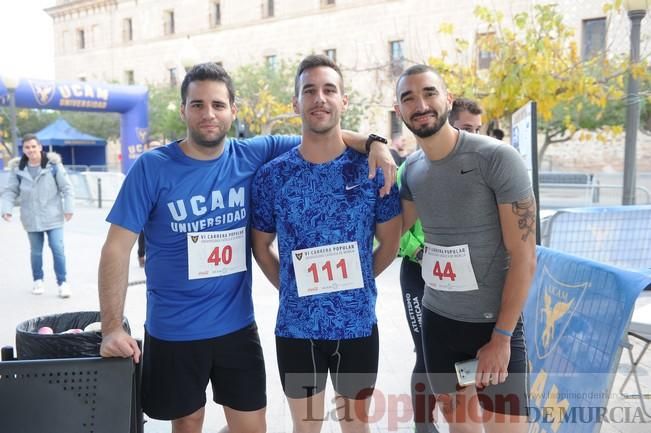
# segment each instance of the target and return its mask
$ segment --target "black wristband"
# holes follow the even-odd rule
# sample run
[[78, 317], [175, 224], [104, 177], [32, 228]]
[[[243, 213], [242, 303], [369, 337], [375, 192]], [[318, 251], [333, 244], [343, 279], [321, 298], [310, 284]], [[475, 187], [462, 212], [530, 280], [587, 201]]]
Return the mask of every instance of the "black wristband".
[[415, 255], [414, 256], [415, 261], [419, 264], [422, 264], [423, 256], [424, 252], [423, 247], [422, 245], [417, 251]]
[[378, 141], [383, 143], [386, 144], [388, 143], [387, 139], [381, 136], [374, 134], [370, 134], [367, 139], [365, 145], [365, 149], [367, 154], [371, 153], [370, 152], [370, 147], [372, 142], [374, 141]]

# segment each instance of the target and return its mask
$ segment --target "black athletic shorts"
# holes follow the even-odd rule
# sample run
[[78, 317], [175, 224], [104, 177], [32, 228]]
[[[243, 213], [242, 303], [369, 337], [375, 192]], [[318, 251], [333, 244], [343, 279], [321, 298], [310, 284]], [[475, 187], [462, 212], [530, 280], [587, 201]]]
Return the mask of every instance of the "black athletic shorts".
[[279, 372], [283, 389], [287, 397], [296, 399], [301, 398], [307, 398], [324, 391], [329, 370], [333, 387], [338, 394], [350, 399], [360, 400], [370, 397], [374, 390], [378, 368], [379, 344], [377, 325], [374, 325], [371, 335], [367, 337], [337, 340], [319, 340], [276, 337], [276, 348]]
[[191, 414], [206, 405], [206, 387], [211, 381], [213, 392], [213, 399], [216, 403], [240, 411], [254, 411], [266, 407], [266, 378], [264, 361], [256, 324], [254, 323], [242, 329], [226, 335], [210, 339], [190, 341], [168, 341], [157, 339], [146, 333], [143, 354], [142, 398], [144, 411], [150, 418], [165, 420], [177, 419]]
[[[457, 380], [454, 363], [476, 358], [477, 350], [490, 341], [495, 323], [476, 323], [456, 321], [439, 315], [424, 307], [422, 317], [424, 358], [429, 381], [435, 394], [449, 394], [457, 391]], [[495, 413], [528, 416], [528, 367], [523, 325], [519, 320], [511, 339], [511, 358], [507, 368], [508, 374], [506, 381], [500, 384], [492, 385], [477, 390], [479, 401], [484, 410]]]

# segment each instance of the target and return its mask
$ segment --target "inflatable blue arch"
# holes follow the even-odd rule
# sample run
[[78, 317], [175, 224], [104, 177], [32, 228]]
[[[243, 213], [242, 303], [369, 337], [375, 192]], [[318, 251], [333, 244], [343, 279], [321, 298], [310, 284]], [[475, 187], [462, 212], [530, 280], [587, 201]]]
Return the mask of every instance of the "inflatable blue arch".
[[[148, 89], [143, 86], [130, 86], [116, 85], [93, 82], [59, 81], [55, 82], [40, 80], [22, 79], [16, 89], [16, 107], [25, 108], [98, 112], [116, 112], [121, 114], [120, 138], [122, 157], [122, 171], [126, 173], [144, 149], [144, 145], [148, 138]], [[9, 105], [8, 92], [4, 84], [0, 81], [0, 105]]]

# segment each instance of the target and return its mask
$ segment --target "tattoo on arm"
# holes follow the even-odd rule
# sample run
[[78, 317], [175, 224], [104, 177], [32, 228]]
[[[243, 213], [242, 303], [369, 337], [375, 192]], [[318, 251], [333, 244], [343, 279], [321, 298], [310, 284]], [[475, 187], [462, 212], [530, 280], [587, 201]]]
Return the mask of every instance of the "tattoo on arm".
[[518, 216], [518, 227], [523, 233], [521, 237], [521, 241], [526, 241], [530, 235], [535, 236], [536, 212], [535, 201], [533, 195], [523, 200], [512, 203], [512, 210], [514, 214]]

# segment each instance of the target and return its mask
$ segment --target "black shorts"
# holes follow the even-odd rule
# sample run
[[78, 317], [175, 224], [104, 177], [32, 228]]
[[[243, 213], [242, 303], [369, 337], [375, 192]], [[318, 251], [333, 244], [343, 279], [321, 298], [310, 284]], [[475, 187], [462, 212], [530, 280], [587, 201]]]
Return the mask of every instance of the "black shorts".
[[[422, 317], [424, 354], [428, 378], [435, 394], [450, 394], [458, 390], [454, 363], [476, 358], [476, 351], [490, 341], [495, 323], [476, 323], [456, 321], [439, 315], [424, 307]], [[500, 384], [492, 385], [477, 390], [479, 401], [484, 410], [495, 413], [528, 416], [528, 367], [523, 325], [519, 320], [511, 339], [511, 357], [507, 368], [508, 374], [506, 381]]]
[[276, 350], [281, 383], [286, 396], [294, 399], [310, 397], [325, 390], [328, 370], [330, 372], [333, 387], [338, 394], [350, 399], [366, 399], [373, 393], [377, 376], [378, 366], [379, 346], [377, 325], [374, 325], [371, 335], [367, 337], [337, 340], [317, 340], [276, 337]]
[[206, 405], [206, 387], [211, 381], [213, 392], [213, 399], [216, 403], [241, 411], [254, 411], [266, 407], [266, 378], [264, 361], [256, 324], [254, 323], [244, 328], [226, 335], [210, 339], [190, 341], [168, 341], [157, 339], [146, 333], [143, 355], [142, 399], [144, 412], [151, 418], [165, 420], [174, 420], [191, 414]]

